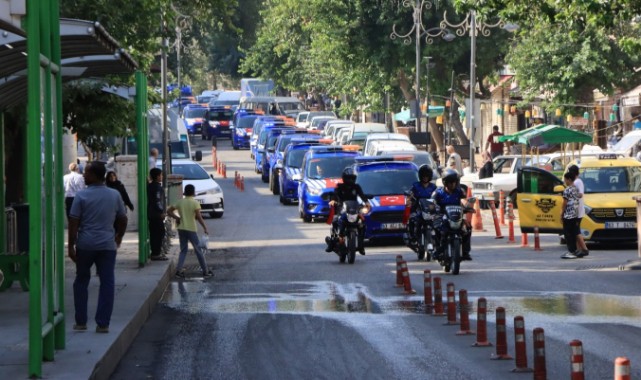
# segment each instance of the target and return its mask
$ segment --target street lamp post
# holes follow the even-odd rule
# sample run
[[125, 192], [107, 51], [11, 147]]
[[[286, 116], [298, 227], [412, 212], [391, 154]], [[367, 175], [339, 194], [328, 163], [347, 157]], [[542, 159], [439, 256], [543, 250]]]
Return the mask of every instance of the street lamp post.
[[181, 58], [182, 36], [182, 30], [189, 27], [189, 22], [190, 17], [179, 12], [172, 4], [172, 8], [176, 15], [175, 22], [176, 40], [174, 44], [176, 49], [177, 59], [177, 84], [179, 92], [178, 112], [179, 116], [182, 109], [182, 102], [180, 101], [182, 97], [181, 80]]
[[499, 20], [495, 23], [484, 23], [477, 19], [475, 10], [471, 10], [460, 24], [452, 23], [447, 20], [447, 12], [444, 13], [444, 18], [440, 25], [442, 29], [449, 27], [453, 28], [457, 36], [463, 36], [468, 32], [471, 40], [470, 73], [470, 83], [469, 87], [470, 107], [467, 113], [469, 115], [470, 141], [470, 147], [469, 151], [470, 157], [470, 171], [474, 173], [475, 169], [474, 153], [475, 153], [474, 145], [476, 129], [475, 126], [475, 111], [474, 107], [475, 99], [476, 75], [476, 39], [478, 32], [487, 37], [491, 34], [490, 29], [500, 27], [512, 32], [519, 26]]

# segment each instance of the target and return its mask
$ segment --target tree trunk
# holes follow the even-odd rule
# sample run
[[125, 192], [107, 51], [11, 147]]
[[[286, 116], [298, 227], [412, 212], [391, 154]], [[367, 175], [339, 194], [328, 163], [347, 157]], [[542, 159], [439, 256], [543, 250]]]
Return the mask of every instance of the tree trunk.
[[404, 71], [403, 70], [399, 70], [398, 75], [399, 87], [406, 101], [414, 100], [415, 98], [415, 94], [411, 87], [406, 75]]
[[452, 105], [452, 112], [453, 117], [450, 121], [455, 134], [458, 141], [458, 145], [469, 145], [470, 142], [468, 136], [466, 136], [463, 125], [460, 121], [458, 108], [458, 102], [455, 100]]
[[437, 151], [441, 151], [444, 150], [444, 140], [443, 135], [439, 129], [437, 124], [436, 123], [435, 119], [429, 118], [428, 119], [428, 125], [432, 142], [436, 145], [436, 147]]

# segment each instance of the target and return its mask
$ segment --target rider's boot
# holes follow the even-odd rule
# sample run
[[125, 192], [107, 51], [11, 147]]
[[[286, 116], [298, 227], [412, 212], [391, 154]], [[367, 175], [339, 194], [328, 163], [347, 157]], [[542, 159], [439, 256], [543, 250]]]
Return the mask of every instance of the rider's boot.
[[364, 231], [360, 232], [359, 231], [358, 240], [358, 250], [361, 255], [365, 255], [364, 240]]
[[326, 241], [327, 246], [325, 249], [326, 252], [332, 252], [334, 249], [334, 245], [335, 243], [333, 238], [328, 236], [328, 237], [325, 238], [325, 243]]

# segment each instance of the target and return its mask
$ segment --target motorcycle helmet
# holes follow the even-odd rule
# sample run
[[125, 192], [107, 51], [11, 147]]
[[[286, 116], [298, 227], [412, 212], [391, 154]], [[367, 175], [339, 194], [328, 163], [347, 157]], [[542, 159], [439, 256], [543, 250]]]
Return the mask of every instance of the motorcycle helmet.
[[443, 174], [442, 179], [443, 185], [447, 187], [451, 184], [457, 185], [459, 180], [459, 178], [458, 174], [455, 170], [451, 169], [447, 169]]
[[348, 167], [343, 170], [342, 177], [343, 183], [348, 184], [354, 184], [356, 181], [357, 176], [353, 168], [352, 167]]
[[419, 179], [421, 182], [425, 182], [423, 180], [424, 178], [428, 178], [427, 182], [431, 181], [433, 177], [433, 172], [431, 168], [427, 165], [421, 165], [421, 166], [418, 171]]

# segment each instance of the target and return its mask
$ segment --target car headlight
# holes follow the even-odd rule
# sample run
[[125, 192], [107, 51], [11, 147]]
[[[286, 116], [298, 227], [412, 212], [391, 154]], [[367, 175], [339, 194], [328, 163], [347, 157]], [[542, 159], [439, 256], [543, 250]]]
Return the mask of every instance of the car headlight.
[[217, 194], [222, 194], [222, 188], [221, 190], [220, 186], [215, 186], [215, 187], [210, 189], [206, 191], [206, 194], [216, 195]]
[[592, 208], [586, 205], [584, 205], [584, 207], [585, 215], [589, 215], [592, 209]]
[[321, 194], [322, 193], [322, 189], [314, 188], [308, 188], [309, 195], [310, 194], [316, 196]]

